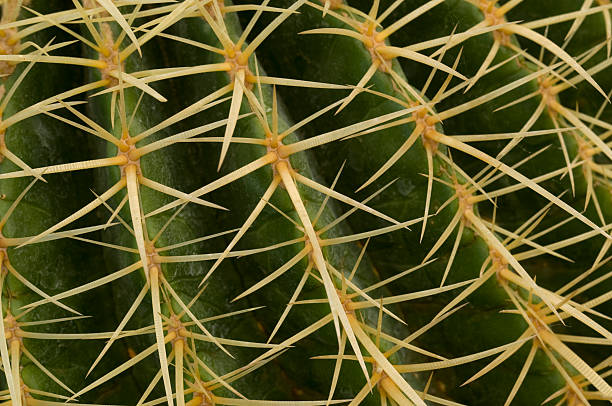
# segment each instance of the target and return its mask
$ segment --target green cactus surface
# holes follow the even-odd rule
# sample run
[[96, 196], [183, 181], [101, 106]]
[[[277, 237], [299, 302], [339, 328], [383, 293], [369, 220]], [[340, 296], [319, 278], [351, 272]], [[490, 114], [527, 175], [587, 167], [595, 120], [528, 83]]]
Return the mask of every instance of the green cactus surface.
[[612, 403], [612, 21], [611, 0], [70, 0], [0, 0], [0, 406], [122, 405], [215, 406], [426, 406], [598, 406]]

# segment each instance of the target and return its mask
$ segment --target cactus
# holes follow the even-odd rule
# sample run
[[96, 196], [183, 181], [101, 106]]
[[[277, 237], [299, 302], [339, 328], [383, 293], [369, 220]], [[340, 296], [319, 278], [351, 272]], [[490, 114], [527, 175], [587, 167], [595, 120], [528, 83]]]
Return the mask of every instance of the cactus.
[[0, 140], [0, 296], [2, 302], [0, 400], [10, 406], [99, 405], [409, 405], [601, 405], [612, 402], [611, 192], [612, 5], [606, 0], [271, 0], [180, 0], [3, 0], [0, 24]]

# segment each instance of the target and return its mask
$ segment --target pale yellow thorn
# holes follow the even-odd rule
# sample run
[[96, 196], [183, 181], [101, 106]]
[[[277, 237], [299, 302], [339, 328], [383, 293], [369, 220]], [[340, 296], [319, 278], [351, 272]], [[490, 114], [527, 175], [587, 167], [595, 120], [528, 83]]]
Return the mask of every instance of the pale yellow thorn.
[[[155, 328], [156, 343], [153, 347], [158, 352], [163, 379], [167, 402], [169, 406], [173, 406], [173, 393], [170, 379], [166, 349], [165, 345], [166, 343], [164, 335], [161, 317], [161, 311], [159, 289], [160, 291], [159, 280], [159, 275], [160, 271], [157, 265], [154, 265], [150, 268], [145, 268], [145, 271], [149, 276], [152, 304], [153, 317]], [[174, 333], [168, 333], [170, 334], [174, 335]]]
[[348, 197], [342, 194], [320, 184], [296, 172], [294, 175], [295, 180], [313, 189], [344, 203], [392, 223], [397, 225], [400, 224], [398, 221], [376, 210], [375, 210], [364, 204]]
[[559, 340], [556, 335], [546, 330], [541, 333], [542, 337], [546, 343], [577, 370], [594, 386], [603, 394], [607, 397], [612, 397], [612, 387], [603, 379], [581, 358], [577, 355], [568, 347]]
[[612, 19], [609, 12], [605, 11], [601, 13], [603, 14], [606, 33], [606, 38], [609, 40], [606, 42], [607, 54], [607, 58], [610, 59], [612, 51], [612, 45], [609, 39], [612, 38]]
[[[442, 287], [434, 288], [410, 293], [384, 297], [382, 301], [385, 305], [389, 304], [400, 303], [421, 298], [430, 296], [452, 290], [459, 288], [474, 282], [474, 279], [460, 282]], [[353, 304], [353, 308], [358, 309], [372, 307], [374, 306], [366, 302], [362, 301], [363, 302], [357, 302]]]
[[555, 67], [553, 66], [549, 67], [549, 68], [537, 71], [496, 89], [486, 94], [449, 109], [442, 112], [438, 113], [439, 118], [443, 121], [449, 118], [454, 117], [464, 112], [468, 111], [477, 107], [511, 91], [533, 80], [550, 72]]
[[288, 156], [294, 153], [310, 149], [338, 140], [380, 124], [412, 113], [417, 108], [411, 108], [397, 111], [380, 116], [357, 123], [335, 130], [307, 139], [288, 145], [284, 145], [279, 148], [279, 152], [285, 156]]
[[[490, 198], [494, 198], [512, 193], [516, 191], [521, 190], [527, 187], [527, 186], [519, 182], [519, 183], [509, 186], [493, 191], [487, 193]], [[559, 169], [540, 176], [535, 178], [531, 179], [534, 183], [539, 183], [553, 178], [560, 175], [567, 173], [568, 167], [564, 167]], [[503, 177], [504, 173], [500, 171], [500, 174], [490, 179], [490, 180], [485, 183], [489, 184], [498, 179]], [[474, 196], [474, 202], [477, 203], [485, 200], [488, 198], [485, 196]], [[572, 164], [572, 168], [578, 167], [582, 164], [577, 162]], [[599, 233], [598, 229], [593, 231], [595, 235]], [[524, 253], [520, 253], [516, 255], [521, 255]]]
[[22, 390], [20, 373], [21, 369], [20, 367], [21, 347], [21, 340], [17, 339], [13, 339], [10, 344], [11, 361], [12, 375], [13, 380], [11, 383], [14, 389], [14, 393], [17, 395], [12, 400], [12, 406], [21, 406], [22, 402]]
[[283, 22], [300, 7], [307, 1], [305, 0], [297, 0], [288, 8], [282, 12], [271, 22], [262, 30], [259, 33], [248, 45], [243, 51], [243, 55], [245, 58], [249, 58], [260, 44]]
[[[347, 406], [359, 406], [369, 393], [371, 393], [371, 389], [367, 383], [362, 388], [355, 396], [352, 401]], [[370, 380], [372, 386], [377, 385], [381, 378], [381, 373], [374, 372]]]
[[524, 339], [530, 336], [528, 329], [517, 339], [516, 345], [507, 347], [506, 349], [493, 360], [479, 371], [464, 382], [459, 386], [465, 386], [483, 376], [498, 366], [519, 350], [525, 343]]
[[462, 301], [482, 285], [492, 276], [496, 273], [495, 268], [491, 267], [481, 276], [470, 284], [470, 286], [463, 291], [452, 300], [441, 310], [434, 316], [434, 320], [438, 319], [442, 317], [450, 311]]
[[[271, 163], [277, 158], [275, 154], [271, 152], [244, 166], [235, 170], [224, 176], [198, 189], [190, 194], [191, 196], [198, 197], [215, 190], [221, 187], [245, 176], [257, 170], [258, 169]], [[146, 217], [153, 216], [171, 209], [182, 204], [183, 200], [175, 200], [175, 201], [167, 204], [146, 215]]]
[[433, 176], [434, 178], [433, 169], [433, 158], [431, 149], [427, 147], [425, 148], [427, 157], [428, 169], [427, 189], [423, 220], [423, 224], [421, 229], [420, 240], [421, 243], [426, 229], [426, 228], [431, 200], [431, 196], [433, 184]]
[[[332, 281], [324, 259], [317, 234], [314, 230], [308, 213], [298, 191], [291, 172], [286, 162], [282, 161], [276, 164], [276, 169], [299, 217], [312, 248], [312, 256], [316, 266], [324, 282], [325, 289], [328, 299], [337, 335], [338, 340], [340, 340], [340, 326], [338, 322], [339, 317], [343, 324], [347, 316], [339, 299]], [[361, 355], [354, 336], [351, 331], [346, 331], [352, 346], [357, 346], [355, 350], [357, 355]], [[361, 363], [362, 368], [367, 375], [365, 364]]]
[[[179, 256], [181, 255], [170, 256], [168, 255], [159, 257], [158, 260], [161, 263], [197, 262], [201, 261], [216, 260], [223, 254], [220, 253], [211, 253], [207, 254], [198, 254]], [[263, 252], [271, 251], [283, 247], [299, 243], [303, 243], [305, 240], [304, 236], [296, 239], [286, 241], [268, 246], [260, 248], [229, 252], [227, 257], [240, 257], [257, 254]]]
[[[538, 286], [527, 272], [518, 261], [506, 248], [492, 232], [487, 228], [479, 217], [477, 217], [471, 210], [465, 212], [466, 219], [471, 222], [475, 229], [485, 242], [507, 261], [526, 283], [529, 289], [533, 289], [536, 294], [541, 295], [542, 288]], [[545, 296], [541, 298], [546, 304], [555, 314], [557, 313], [555, 308], [551, 302], [550, 297]]]
[[332, 266], [329, 262], [326, 262], [327, 266], [333, 273], [337, 277], [343, 280], [343, 283], [352, 290], [358, 295], [364, 298], [366, 302], [370, 304], [370, 306], [377, 308], [382, 311], [389, 316], [393, 318], [402, 324], [406, 324], [402, 319], [389, 310], [384, 307], [382, 302], [377, 301], [372, 298], [365, 292], [351, 281], [345, 278], [343, 274]]
[[[400, 88], [400, 93], [402, 89], [408, 92], [410, 96], [418, 102], [416, 109], [423, 107], [427, 109], [430, 115], [437, 119], [439, 119], [437, 112], [433, 110], [431, 102], [426, 102], [422, 95], [411, 85], [407, 81], [404, 75], [399, 73], [392, 69], [388, 71], [396, 85]], [[403, 96], [408, 99], [407, 95]]]
[[584, 16], [588, 16], [602, 11], [606, 11], [612, 9], [612, 4], [605, 5], [599, 6], [585, 10], [580, 10], [562, 14], [551, 16], [553, 17], [544, 18], [530, 22], [526, 22], [522, 24], [525, 28], [534, 29], [545, 27], [551, 25], [557, 24], [562, 22], [574, 20], [577, 18]]
[[233, 91], [228, 119], [224, 136], [224, 140], [222, 145], [220, 158], [217, 170], [219, 171], [229, 148], [230, 142], [233, 135], [240, 111], [244, 91], [245, 71], [242, 69], [236, 73], [233, 85]]
[[[79, 94], [84, 93], [107, 84], [109, 80], [101, 80], [92, 83], [74, 88], [29, 106], [7, 118], [0, 122], [0, 128], [5, 129], [18, 122], [40, 113], [57, 109], [63, 107], [60, 103], [53, 104], [53, 102], [74, 96]], [[85, 102], [67, 102], [66, 105], [77, 105], [82, 104]]]
[[467, 303], [453, 309], [439, 317], [432, 320], [414, 332], [404, 339], [402, 341], [403, 344], [397, 344], [392, 348], [385, 352], [385, 356], [388, 358], [389, 357], [414, 340], [428, 331], [436, 325], [462, 308], [467, 305]]
[[337, 114], [343, 110], [363, 89], [378, 70], [380, 63], [378, 60], [374, 60], [372, 64], [360, 80], [353, 89], [347, 98], [343, 102], [334, 114]]
[[207, 106], [232, 90], [232, 84], [228, 84], [208, 95], [179, 112], [166, 119], [154, 126], [131, 138], [131, 142], [135, 143], [163, 129], [168, 127], [193, 115], [202, 111]]
[[[612, 343], [612, 333], [583, 313], [585, 311], [593, 313], [588, 301], [581, 305], [572, 301], [567, 302], [561, 297], [547, 290], [536, 285], [534, 291], [545, 303], [553, 303], [554, 305], [552, 309], [556, 315], [556, 309], [560, 308], [565, 312], [608, 339]], [[504, 278], [528, 290], [532, 288], [528, 282], [514, 273], [506, 269], [501, 271]]]
[[175, 359], [175, 384], [176, 392], [177, 406], [185, 406], [185, 394], [183, 378], [183, 371], [184, 341], [180, 339], [174, 343]]
[[265, 360], [271, 357], [275, 354], [289, 347], [293, 344], [297, 342], [323, 327], [333, 320], [332, 314], [328, 314], [296, 334], [277, 345], [273, 348], [265, 352], [249, 363], [249, 365], [255, 364], [263, 360]]
[[68, 217], [43, 232], [21, 244], [18, 248], [23, 246], [32, 244], [42, 239], [57, 230], [75, 221], [93, 210], [109, 199], [125, 187], [126, 183], [125, 178], [124, 177], [99, 197]]
[[595, 230], [605, 237], [610, 239], [610, 236], [594, 223], [572, 207], [555, 196], [532, 180], [521, 174], [513, 168], [470, 146], [455, 140], [451, 137], [436, 133], [430, 137], [436, 141], [463, 152], [476, 158], [500, 170], [510, 177], [519, 182], [524, 184], [532, 190], [553, 203]]
[[508, 245], [508, 249], [513, 249], [522, 245], [526, 245], [536, 249], [543, 253], [548, 254], [569, 262], [575, 262], [567, 257], [535, 242], [525, 237], [504, 229], [501, 227], [489, 222], [483, 220], [483, 223], [491, 228], [492, 230], [515, 240], [512, 243]]
[[[452, 79], [452, 75], [448, 74], [445, 80], [434, 96], [432, 100], [433, 103], [437, 103], [441, 100], [447, 89]], [[463, 46], [459, 51], [452, 67], [452, 69], [456, 69], [461, 58], [463, 50]], [[431, 77], [433, 80], [435, 69], [431, 73]], [[440, 54], [440, 60], [444, 56], [444, 52]]]
[[[193, 1], [184, 1], [170, 13], [163, 17], [159, 23], [151, 30], [147, 32], [137, 40], [140, 47], [180, 19], [187, 8], [193, 5]], [[121, 61], [125, 60], [130, 54], [132, 54], [137, 47], [136, 43], [132, 43], [120, 52], [119, 56]]]
[[67, 391], [71, 394], [74, 394], [74, 391], [72, 390], [59, 379], [52, 373], [43, 365], [23, 346], [21, 350], [26, 357], [31, 361], [47, 376], [61, 387]]
[[[4, 313], [2, 308], [0, 308], [0, 315], [2, 320], [0, 320], [0, 337], [3, 337], [0, 340], [0, 352], [3, 369], [6, 380], [9, 384], [7, 385], [9, 390], [10, 395], [13, 399], [17, 396], [17, 392], [15, 387], [11, 384], [13, 381], [13, 377], [12, 370], [9, 353], [9, 349], [7, 344], [6, 335], [4, 323]], [[2, 298], [2, 294], [4, 287], [5, 276], [3, 273], [0, 277], [0, 299]], [[0, 252], [0, 261], [4, 263], [4, 252]]]
[[281, 86], [304, 87], [312, 88], [329, 89], [336, 89], [345, 90], [351, 88], [351, 86], [335, 84], [302, 80], [286, 78], [276, 77], [262, 76], [258, 76], [257, 79], [259, 83], [264, 84], [276, 85]]
[[138, 180], [140, 184], [149, 188], [170, 196], [189, 202], [195, 203], [207, 207], [209, 207], [221, 210], [229, 210], [221, 206], [196, 197], [194, 197], [188, 194], [167, 186], [154, 181], [143, 176], [139, 176]]
[[[135, 155], [140, 157], [179, 142], [213, 142], [215, 143], [223, 141], [223, 137], [209, 137], [192, 139], [192, 138], [206, 133], [226, 125], [228, 121], [226, 118], [213, 123], [208, 124], [185, 131], [172, 135], [146, 145], [139, 147], [135, 150]], [[246, 143], [261, 144], [261, 139], [233, 137], [232, 142], [241, 143]], [[200, 112], [230, 99], [228, 98], [221, 98], [200, 108]], [[239, 119], [249, 116], [251, 113], [239, 115]]]
[[[82, 20], [86, 26], [90, 34], [98, 46], [102, 46], [104, 42], [100, 34], [96, 29], [91, 18], [96, 16], [104, 10], [100, 9], [90, 9], [86, 10], [81, 4], [80, 0], [72, 0], [73, 5], [74, 4], [77, 11], [77, 15], [81, 17]], [[65, 22], [78, 18], [75, 15], [74, 17]], [[92, 13], [90, 12], [96, 10]]]
[[[237, 370], [231, 372], [220, 377], [209, 367], [202, 361], [195, 351], [195, 349], [192, 350], [188, 345], [184, 349], [186, 353], [190, 355], [194, 361], [191, 366], [195, 370], [196, 384], [200, 390], [205, 389], [213, 396], [212, 391], [221, 385], [236, 395], [241, 398], [246, 398], [242, 394], [235, 389], [229, 384], [232, 380], [231, 377]], [[204, 384], [200, 381], [198, 369], [196, 369], [198, 364], [203, 368], [206, 373], [210, 375], [214, 379], [212, 379]], [[252, 371], [247, 370], [245, 375]], [[259, 366], [256, 366], [252, 369], [255, 369]], [[230, 380], [226, 378], [230, 376]], [[196, 406], [200, 406], [198, 403]]]
[[[414, 345], [407, 343], [402, 340], [398, 339], [393, 336], [380, 331], [379, 326], [375, 329], [367, 325], [363, 325], [363, 330], [369, 333], [376, 335], [376, 337], [384, 340], [396, 345], [399, 348], [403, 348], [419, 353], [423, 355], [441, 360], [447, 359], [436, 354], [426, 350], [420, 348]], [[385, 352], [385, 357], [389, 357], [391, 352]]]
[[529, 370], [537, 351], [538, 347], [536, 342], [534, 341], [523, 366], [515, 382], [515, 383], [504, 404], [504, 406], [510, 406], [511, 403], [523, 382], [527, 373]]
[[498, 52], [500, 47], [500, 41], [495, 40], [484, 61], [483, 61], [475, 75], [469, 80], [469, 85], [465, 88], [464, 93], [467, 93], [477, 82], [480, 78], [484, 76], [489, 66], [490, 66]]
[[[352, 281], [357, 271], [366, 251], [370, 241], [370, 238], [368, 238], [361, 248], [357, 260], [356, 260], [352, 270], [347, 280]], [[363, 291], [366, 292], [365, 288]]]
[[603, 90], [586, 70], [580, 65], [564, 50], [549, 39], [531, 29], [516, 24], [512, 24], [505, 28], [506, 30], [530, 40], [545, 48], [570, 66], [582, 77], [590, 84], [601, 94], [608, 100], [607, 94]]
[[343, 102], [344, 99], [341, 99], [321, 109], [309, 116], [293, 125], [278, 136], [278, 140], [283, 140], [287, 136], [293, 133], [300, 128], [314, 120], [324, 114], [331, 110]]
[[554, 104], [555, 110], [559, 112], [563, 117], [576, 127], [592, 142], [610, 159], [612, 159], [612, 151], [602, 139], [589, 128], [570, 110], [555, 101]]
[[445, 0], [431, 0], [407, 14], [386, 28], [381, 31], [377, 36], [377, 40], [381, 41], [383, 40], [413, 20], [420, 16], [424, 14], [431, 9], [435, 7]]
[[363, 289], [364, 292], [370, 292], [381, 287], [386, 285], [392, 282], [418, 270], [430, 264], [437, 259], [433, 259], [422, 263], [414, 267], [408, 269], [376, 283], [368, 287]]
[[[338, 216], [332, 221], [327, 224], [318, 230], [319, 234], [322, 235], [334, 227], [339, 224], [355, 212], [357, 211], [357, 208], [353, 207], [339, 216]], [[397, 180], [396, 178], [380, 188], [367, 197], [360, 202], [365, 204], [380, 194], [385, 190]]]
[[449, 258], [441, 281], [440, 287], [444, 286], [444, 284], [451, 268], [459, 246], [460, 242], [462, 238], [464, 227], [464, 223], [460, 221], [459, 225], [459, 229]]
[[[586, 15], [582, 14], [577, 17], [572, 24], [566, 35], [564, 39], [564, 43], [562, 46], [563, 49], [565, 49], [580, 27], [584, 21]], [[579, 11], [582, 12], [590, 8], [594, 0], [584, 0], [584, 1]]]
[[263, 279], [243, 292], [230, 301], [234, 302], [243, 298], [248, 295], [249, 295], [265, 286], [291, 269], [295, 265], [305, 257], [307, 256], [311, 249], [310, 247], [305, 247], [293, 257], [276, 270], [269, 274]]
[[402, 48], [390, 46], [382, 46], [378, 51], [385, 57], [401, 57], [430, 66], [431, 67], [452, 75], [463, 80], [468, 80], [465, 76], [444, 64], [432, 58], [406, 48]]
[[321, 28], [306, 30], [299, 33], [300, 34], [328, 34], [344, 36], [353, 38], [363, 42], [364, 35], [359, 32], [353, 30], [342, 28], [328, 27], [330, 28]]
[[106, 66], [105, 62], [98, 60], [74, 57], [62, 56], [34, 55], [29, 54], [27, 55], [0, 55], [0, 61], [7, 62], [13, 62], [17, 63], [22, 62], [38, 62], [43, 63], [66, 64], [78, 66], [91, 67], [101, 69], [105, 68]]
[[152, 97], [161, 102], [165, 102], [168, 100], [160, 94], [154, 89], [148, 85], [142, 80], [138, 79], [123, 71], [119, 72], [115, 71], [112, 71], [108, 73], [111, 76], [124, 81], [129, 84], [143, 91]]
[[184, 246], [211, 239], [235, 232], [239, 230], [236, 228], [205, 236], [175, 244], [164, 246], [166, 247], [157, 248], [157, 253], [170, 250]]
[[55, 305], [70, 312], [71, 313], [79, 315], [83, 315], [81, 313], [62, 303], [54, 299], [36, 286], [20, 274], [12, 265], [8, 260], [4, 265], [12, 275], [28, 288], [37, 294], [41, 296]]
[[34, 65], [36, 61], [31, 61], [28, 65], [19, 75], [17, 79], [11, 86], [8, 92], [4, 96], [0, 105], [0, 111], [4, 112], [13, 95]]
[[196, 325], [208, 338], [214, 344], [225, 353], [232, 358], [234, 358], [208, 330], [204, 326], [199, 320], [191, 311], [188, 306], [184, 303], [180, 297], [168, 282], [163, 278], [162, 281], [166, 288], [182, 309]]
[[[430, 40], [421, 42], [404, 47], [413, 51], [419, 51], [435, 47], [441, 47], [429, 56], [433, 58], [451, 48], [465, 41], [470, 38], [487, 33], [496, 31], [502, 29], [511, 23], [505, 23], [496, 25], [488, 26], [484, 24], [478, 24], [472, 27], [467, 31], [459, 33], [454, 33], [448, 36], [440, 37]], [[466, 82], [459, 85], [463, 88], [470, 83]], [[515, 58], [516, 56], [511, 57]]]
[[138, 51], [139, 55], [142, 55], [140, 47], [137, 39], [135, 35], [130, 26], [122, 14], [111, 0], [96, 0], [115, 20], [121, 27], [131, 40]]
[[234, 49], [234, 44], [227, 31], [219, 4], [215, 2], [209, 3], [210, 8], [206, 9], [200, 1], [196, 3], [201, 15], [206, 21], [224, 49]]
[[93, 120], [71, 106], [67, 103], [62, 100], [58, 100], [58, 104], [59, 103], [80, 119], [89, 126], [95, 131], [87, 131], [93, 134], [100, 138], [105, 140], [113, 144], [118, 147], [121, 147], [121, 142], [116, 138], [108, 131], [98, 124]]
[[[395, 367], [398, 372], [403, 373], [428, 371], [452, 367], [476, 361], [502, 352], [509, 348], [516, 346], [520, 342], [516, 341], [508, 344], [502, 345], [491, 349], [444, 361], [438, 361], [427, 363], [421, 363], [401, 365], [396, 365]], [[521, 340], [522, 343], [532, 339], [534, 336], [530, 336]]]
[[369, 336], [364, 332], [359, 323], [351, 313], [348, 317], [351, 327], [359, 341], [366, 349], [374, 359], [377, 365], [382, 369], [389, 379], [391, 379], [414, 404], [418, 406], [427, 406], [423, 400], [418, 395], [415, 391], [403, 378], [398, 371], [396, 366], [392, 365], [371, 340]]
[[418, 218], [416, 219], [410, 220], [398, 224], [380, 228], [360, 233], [357, 233], [346, 236], [324, 239], [320, 245], [325, 246], [341, 244], [365, 239], [376, 236], [385, 234], [405, 228], [409, 227], [411, 225], [421, 222], [423, 218]]
[[96, 359], [92, 364], [87, 373], [86, 376], [88, 376], [110, 348], [111, 346], [121, 333], [123, 329], [141, 303], [149, 289], [149, 285], [145, 284], [138, 295], [135, 299], [132, 304], [115, 330], [105, 345], [105, 346], [100, 352]]
[[292, 308], [294, 303], [297, 299], [303, 288], [310, 274], [313, 265], [310, 260], [301, 278], [289, 301], [274, 328], [267, 341], [267, 343], [271, 343], [270, 342], [279, 330], [287, 316]]
[[336, 360], [330, 388], [326, 404], [327, 405], [331, 404], [337, 384], [342, 364], [342, 358], [344, 354], [347, 339], [346, 332], [342, 330], [342, 333], [338, 351], [338, 357]]
[[[37, 326], [57, 323], [75, 320], [79, 320], [92, 317], [93, 316], [89, 316], [86, 315], [82, 316], [75, 316], [59, 318], [45, 320], [41, 320], [25, 322], [20, 322], [19, 325], [21, 327], [33, 326]], [[18, 319], [23, 315], [21, 314], [15, 318]]]
[[502, 140], [511, 139], [519, 137], [537, 137], [537, 136], [553, 134], [559, 132], [565, 132], [578, 129], [575, 127], [563, 127], [565, 128], [560, 128], [541, 130], [534, 130], [525, 132], [500, 133], [465, 135], [453, 135], [453, 137], [462, 142], [481, 142]]
[[33, 168], [29, 171], [22, 170], [0, 174], [0, 179], [9, 179], [30, 176], [35, 173], [38, 174], [46, 174], [63, 173], [109, 166], [115, 166], [124, 163], [125, 158], [118, 156], [116, 157], [106, 158], [70, 163], [56, 165], [45, 167]]
[[129, 205], [133, 228], [139, 254], [145, 274], [147, 274], [149, 269], [148, 256], [146, 245], [148, 238], [145, 234], [144, 220], [141, 213], [139, 183], [136, 165], [128, 165], [125, 169], [125, 177], [127, 186], [127, 190], [129, 198]]
[[[153, 353], [157, 350], [157, 344], [154, 344], [149, 347], [137, 355], [90, 384], [72, 396], [69, 400], [73, 400], [85, 393], [99, 386], [132, 367]], [[165, 349], [165, 344], [171, 341], [175, 338], [175, 333], [171, 332], [167, 336], [163, 338], [164, 347]]]
[[2, 155], [12, 162], [17, 166], [27, 173], [28, 176], [32, 176], [41, 181], [47, 184], [47, 182], [40, 174], [36, 172], [28, 165], [17, 156], [10, 151], [4, 144], [0, 148], [0, 155]]
[[[113, 221], [115, 218], [119, 218], [121, 223], [123, 223], [124, 222], [119, 214], [119, 213], [123, 208], [128, 201], [130, 196], [126, 194], [121, 200], [119, 204], [117, 206], [111, 213], [111, 214], [105, 224], [103, 229], [105, 230]], [[132, 229], [132, 233], [133, 235], [133, 231]]]
[[[276, 347], [276, 345], [272, 344], [238, 340], [228, 339], [209, 336], [205, 334], [201, 334], [192, 332], [187, 332], [185, 336], [200, 341], [213, 343], [217, 343], [221, 345], [224, 345], [237, 347], [256, 348], [268, 349]], [[190, 325], [196, 323], [184, 323], [184, 325]]]
[[[144, 404], [146, 400], [157, 385], [162, 376], [161, 368], [155, 375], [147, 387], [143, 392], [139, 400], [136, 404], [136, 406], [140, 406]], [[174, 350], [172, 350], [168, 357], [168, 362], [172, 362], [174, 358]], [[166, 400], [164, 396], [163, 398], [158, 398], [159, 402], [154, 404], [162, 404]], [[147, 403], [151, 405], [151, 402]]]
[[357, 193], [369, 185], [376, 180], [385, 173], [389, 169], [409, 150], [421, 134], [423, 130], [422, 126], [417, 124], [411, 134], [406, 140], [394, 153], [373, 175], [356, 190]]
[[449, 223], [434, 245], [427, 254], [424, 258], [422, 262], [425, 262], [429, 260], [446, 241], [457, 225], [462, 219], [464, 215], [460, 207], [459, 207], [454, 216]]
[[106, 284], [123, 277], [142, 267], [141, 260], [135, 263], [113, 273], [88, 283], [52, 296], [24, 305], [21, 309], [26, 309], [39, 306], [50, 302], [54, 303], [58, 301], [90, 290]]
[[[136, 78], [142, 78], [147, 83], [167, 79], [184, 76], [203, 73], [227, 71], [231, 70], [231, 64], [226, 62], [214, 63], [194, 66], [180, 67], [161, 68], [131, 72], [131, 75]], [[173, 39], [180, 38], [168, 35], [164, 35], [164, 37], [172, 37]], [[207, 50], [218, 50], [215, 48], [211, 47]]]
[[[27, 187], [22, 190], [18, 196], [10, 206], [4, 214], [0, 220], [0, 230], [2, 230], [8, 220], [16, 208], [23, 199], [28, 192], [34, 185], [37, 179], [34, 179], [29, 183]], [[2, 263], [0, 260], [0, 264]]]
[[557, 338], [563, 342], [576, 343], [582, 344], [597, 345], [604, 345], [608, 346], [612, 344], [608, 339], [604, 338], [583, 336], [577, 336], [560, 334], [556, 334]]
[[[385, 397], [387, 396], [399, 405], [407, 405], [412, 403], [400, 390], [395, 383], [390, 380], [386, 377], [385, 377], [380, 381], [379, 386], [382, 387], [381, 393], [385, 393]], [[420, 396], [419, 392], [414, 392]]]
[[348, 400], [334, 400], [329, 403], [325, 400], [315, 401], [277, 401], [263, 400], [243, 399], [229, 398], [214, 396], [214, 404], [229, 406], [324, 406], [328, 404], [337, 404], [344, 403]]

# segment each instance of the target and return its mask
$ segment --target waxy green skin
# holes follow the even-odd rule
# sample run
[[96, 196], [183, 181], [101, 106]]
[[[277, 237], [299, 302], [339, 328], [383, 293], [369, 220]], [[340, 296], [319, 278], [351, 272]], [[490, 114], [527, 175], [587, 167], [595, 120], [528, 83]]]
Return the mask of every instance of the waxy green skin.
[[[62, 239], [18, 248], [8, 248], [10, 263], [22, 276], [49, 295], [54, 295], [99, 278], [104, 272], [100, 250], [90, 244], [70, 239]], [[81, 207], [90, 197], [88, 191], [93, 182], [90, 171], [45, 176], [46, 183], [38, 181], [19, 204], [2, 230], [4, 237], [28, 237], [35, 236]], [[51, 117], [40, 114], [13, 125], [6, 131], [5, 139], [8, 149], [32, 167], [69, 162], [85, 158], [88, 153], [85, 136], [73, 128]], [[74, 391], [84, 385], [86, 372], [103, 345], [100, 341], [78, 340], [40, 340], [24, 338], [23, 346], [66, 385]], [[82, 76], [80, 68], [48, 64], [36, 64], [27, 75], [11, 99], [3, 115], [7, 117], [37, 102], [74, 87], [73, 78]], [[105, 331], [116, 323], [109, 297], [110, 289], [104, 287], [83, 295], [61, 301], [89, 318], [39, 326], [23, 327], [27, 331], [46, 333], [85, 333]], [[12, 275], [7, 274], [2, 292], [3, 318], [9, 309], [13, 315], [20, 314], [22, 306], [41, 299]], [[23, 354], [20, 361], [22, 366], [21, 377], [29, 388], [66, 395], [70, 395], [52, 380]], [[129, 379], [116, 379], [79, 399], [86, 402], [120, 402], [131, 392]], [[3, 197], [0, 206], [2, 216], [31, 181], [30, 177], [0, 181], [0, 193]], [[26, 314], [20, 321], [41, 321], [75, 315], [52, 304], [45, 304]], [[24, 38], [22, 42], [33, 41], [42, 47], [53, 39], [57, 43], [69, 39], [59, 30], [50, 29]], [[60, 10], [61, 1], [32, 1], [29, 6], [43, 14]], [[8, 91], [28, 64], [21, 64], [1, 83]], [[107, 369], [123, 357], [121, 351], [114, 349], [100, 366], [100, 371]], [[5, 157], [0, 166], [2, 173], [20, 170]], [[63, 51], [74, 55], [78, 55], [78, 47], [73, 46]], [[73, 224], [70, 228], [80, 228], [88, 223], [87, 219]], [[20, 18], [26, 18], [33, 15], [24, 11]], [[99, 370], [89, 378], [99, 377]], [[100, 305], [95, 307], [89, 306], [92, 301]]]

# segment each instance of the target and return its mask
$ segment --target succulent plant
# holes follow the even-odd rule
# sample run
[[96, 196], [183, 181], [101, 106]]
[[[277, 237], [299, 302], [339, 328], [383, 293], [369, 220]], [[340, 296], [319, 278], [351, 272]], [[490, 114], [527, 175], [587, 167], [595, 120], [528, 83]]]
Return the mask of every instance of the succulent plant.
[[3, 0], [0, 24], [0, 296], [2, 302], [0, 404], [13, 406], [96, 405], [398, 405], [596, 405], [612, 403], [612, 234], [612, 107], [612, 6], [608, 0], [265, 0], [257, 3], [243, 0]]

